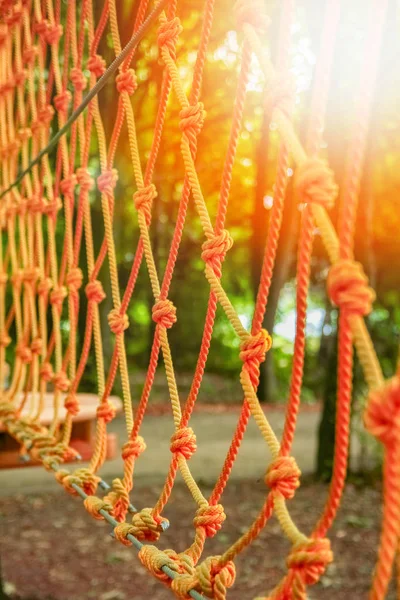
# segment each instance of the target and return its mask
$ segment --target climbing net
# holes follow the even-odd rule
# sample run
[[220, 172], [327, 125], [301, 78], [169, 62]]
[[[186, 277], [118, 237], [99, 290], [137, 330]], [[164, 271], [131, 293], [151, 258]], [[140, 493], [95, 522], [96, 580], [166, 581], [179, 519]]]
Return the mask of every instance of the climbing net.
[[[285, 578], [266, 596], [270, 599], [306, 599], [306, 586], [315, 584], [333, 558], [327, 534], [336, 516], [345, 482], [348, 457], [353, 351], [355, 345], [370, 390], [365, 411], [365, 427], [383, 442], [385, 448], [383, 524], [379, 554], [370, 596], [376, 599], [385, 597], [400, 533], [399, 423], [400, 385], [398, 374], [385, 384], [364, 320], [375, 298], [360, 263], [354, 261], [353, 237], [366, 137], [387, 1], [372, 0], [364, 61], [360, 71], [358, 109], [347, 153], [347, 171], [341, 195], [338, 233], [328, 217], [338, 194], [332, 171], [319, 156], [341, 2], [327, 0], [305, 144], [301, 144], [293, 123], [294, 95], [289, 73], [290, 36], [295, 0], [283, 0], [277, 63], [273, 64], [263, 45], [271, 25], [261, 0], [239, 0], [235, 7], [241, 54], [236, 94], [215, 217], [212, 221], [196, 170], [196, 149], [206, 114], [201, 98], [202, 79], [213, 22], [214, 0], [205, 0], [201, 31], [189, 94], [181, 76], [175, 48], [182, 31], [178, 0], [163, 0], [149, 9], [147, 0], [139, 0], [130, 48], [122, 50], [115, 0], [105, 0], [96, 19], [92, 0], [21, 0], [0, 0], [0, 356], [1, 422], [21, 446], [21, 452], [42, 463], [72, 495], [80, 495], [90, 516], [113, 524], [116, 539], [126, 545], [134, 544], [145, 567], [180, 598], [224, 598], [235, 579], [234, 559], [257, 538], [274, 512], [291, 545]], [[327, 281], [327, 293], [339, 310], [338, 392], [333, 476], [323, 512], [311, 534], [299, 531], [286, 506], [298, 487], [301, 475], [291, 452], [300, 400], [304, 362], [306, 313], [314, 232], [317, 225], [331, 263]], [[251, 68], [255, 56], [265, 78], [267, 93], [263, 108], [269, 111], [280, 132], [274, 194], [258, 291], [250, 332], [245, 329], [221, 282], [223, 261], [233, 242], [225, 223]], [[258, 401], [259, 368], [273, 341], [262, 325], [276, 257], [290, 164], [295, 168], [294, 187], [302, 209], [298, 243], [296, 303], [297, 316], [293, 363], [284, 430], [278, 441]], [[218, 304], [240, 340], [242, 407], [234, 435], [220, 474], [209, 497], [205, 497], [190, 472], [189, 461], [196, 449], [196, 436], [189, 424], [206, 366]], [[176, 309], [168, 297], [188, 209], [192, 200], [204, 235], [201, 253], [210, 290], [201, 344], [189, 394], [181, 405], [167, 333], [177, 320]], [[251, 416], [273, 456], [264, 476], [267, 489], [264, 503], [246, 532], [220, 556], [203, 557], [206, 539], [217, 534], [226, 519], [221, 500]], [[135, 464], [147, 447], [140, 433], [160, 354], [164, 363], [175, 429], [170, 443], [171, 459], [164, 485], [153, 506], [137, 511], [130, 502]], [[164, 272], [157, 271], [150, 235], [153, 202], [157, 194], [153, 180], [169, 99], [173, 95], [180, 105], [180, 149], [185, 173], [172, 240]], [[131, 66], [137, 44], [158, 20], [157, 47], [163, 70], [151, 147], [144, 160], [138, 145], [132, 99], [139, 82]], [[154, 301], [152, 316], [155, 326], [148, 368], [139, 402], [132, 403], [124, 336], [129, 326], [128, 314], [142, 262], [146, 265]], [[113, 230], [115, 195], [120, 196], [115, 160], [123, 126], [127, 132], [132, 170], [136, 185], [133, 201], [140, 233], [126, 288], [121, 295]], [[79, 385], [92, 353], [96, 367], [98, 403], [95, 448], [88, 467], [67, 471], [61, 464], [78, 458], [70, 445], [72, 421], [79, 411]], [[185, 551], [161, 550], [148, 542], [157, 542], [168, 523], [163, 514], [179, 471], [196, 504], [192, 544]], [[109, 397], [118, 373], [121, 380], [127, 438], [122, 449], [123, 475], [109, 485], [98, 475], [105, 460], [107, 426], [116, 414]], [[115, 340], [111, 362], [105, 370], [99, 304], [106, 298], [98, 273], [107, 261], [113, 307], [107, 319]], [[119, 96], [112, 135], [106, 136], [97, 94], [102, 82], [113, 79]], [[91, 202], [100, 197], [105, 236], [97, 253], [94, 249]], [[54, 415], [49, 428], [40, 424], [46, 390], [52, 384]], [[98, 48], [107, 34], [120, 64], [108, 67]], [[83, 289], [87, 299], [84, 339], [77, 340], [77, 325]], [[14, 363], [9, 385], [5, 387], [6, 354]], [[61, 318], [69, 322], [67, 342], [61, 334]], [[100, 170], [94, 173], [89, 159], [98, 155]], [[54, 153], [50, 132], [60, 132]], [[60, 404], [66, 408], [66, 420], [60, 425]], [[80, 109], [92, 91], [86, 110]]]

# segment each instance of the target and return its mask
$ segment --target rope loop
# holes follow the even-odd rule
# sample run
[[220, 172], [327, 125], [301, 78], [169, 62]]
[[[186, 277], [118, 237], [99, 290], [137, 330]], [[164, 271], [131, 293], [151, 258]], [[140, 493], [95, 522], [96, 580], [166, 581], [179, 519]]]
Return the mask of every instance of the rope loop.
[[197, 450], [196, 437], [192, 428], [188, 427], [184, 427], [179, 429], [175, 432], [171, 438], [171, 442], [170, 449], [172, 453], [178, 456], [182, 455], [188, 461]]
[[204, 529], [206, 536], [210, 538], [214, 537], [221, 528], [223, 523], [226, 519], [223, 506], [221, 504], [211, 505], [207, 504], [200, 507], [196, 512], [193, 523], [196, 528], [201, 527]]
[[117, 75], [116, 80], [116, 87], [118, 92], [121, 93], [125, 92], [131, 95], [134, 93], [138, 86], [136, 75], [134, 69], [127, 69], [129, 70], [122, 71]]
[[129, 322], [128, 315], [125, 313], [121, 314], [117, 308], [113, 308], [108, 315], [108, 320], [109, 326], [111, 330], [115, 335], [122, 334], [129, 326]]
[[243, 363], [243, 369], [245, 369], [249, 375], [252, 384], [254, 388], [257, 388], [259, 380], [259, 366], [265, 359], [265, 355], [270, 349], [272, 345], [272, 340], [270, 335], [265, 329], [261, 329], [257, 334], [248, 336], [250, 337], [241, 344], [241, 351], [239, 356]]
[[287, 500], [293, 498], [296, 490], [300, 484], [299, 477], [300, 479], [301, 472], [297, 465], [295, 460], [293, 457], [285, 456], [279, 456], [270, 464], [265, 477], [265, 483], [270, 487], [274, 494], [281, 496]]
[[176, 313], [176, 308], [170, 300], [166, 299], [164, 300], [160, 300], [155, 303], [152, 309], [152, 317], [153, 321], [159, 325], [168, 329], [172, 327], [177, 320]]
[[226, 254], [231, 248], [233, 244], [233, 240], [228, 231], [223, 229], [221, 233], [205, 241], [202, 246], [203, 253], [202, 251], [201, 257], [206, 264], [210, 265], [217, 277], [221, 278], [221, 266]]
[[374, 290], [368, 284], [368, 279], [364, 272], [361, 263], [350, 260], [339, 260], [337, 263], [333, 264], [328, 273], [327, 284], [328, 294], [334, 304], [342, 309], [347, 311], [352, 314], [356, 314], [362, 316], [366, 316], [371, 312], [373, 303], [376, 297]]
[[335, 182], [333, 172], [328, 166], [326, 162], [317, 158], [309, 158], [302, 163], [298, 167], [295, 174], [294, 183], [295, 189], [300, 203], [318, 204], [328, 210], [333, 209], [338, 192], [338, 187]]
[[101, 303], [106, 297], [102, 284], [99, 280], [92, 280], [86, 285], [85, 290], [86, 295], [88, 300], [97, 304]]
[[371, 390], [368, 397], [366, 408], [364, 415], [364, 423], [367, 430], [387, 447], [389, 447], [399, 442], [400, 438], [400, 379], [397, 375], [390, 379], [380, 388]]
[[150, 184], [139, 189], [134, 193], [133, 198], [135, 207], [138, 211], [142, 211], [145, 217], [146, 225], [149, 226], [151, 219], [151, 208], [153, 200], [157, 197], [157, 192], [156, 188], [154, 184]]

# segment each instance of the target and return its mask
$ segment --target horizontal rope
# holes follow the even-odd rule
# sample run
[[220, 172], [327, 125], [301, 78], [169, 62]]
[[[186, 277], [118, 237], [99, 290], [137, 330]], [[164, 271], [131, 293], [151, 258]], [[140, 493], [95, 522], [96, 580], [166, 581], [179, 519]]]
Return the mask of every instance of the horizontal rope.
[[[99, 512], [110, 525], [114, 527], [118, 526], [119, 524], [108, 512], [103, 509], [99, 509]], [[136, 537], [131, 534], [127, 534], [127, 538], [138, 551], [146, 544], [141, 543]], [[74, 483], [72, 483], [71, 486], [79, 495], [84, 500], [89, 497], [84, 491], [81, 487]], [[166, 566], [162, 566], [161, 569], [165, 574], [173, 580], [177, 577], [177, 574], [168, 567]], [[206, 600], [206, 597], [199, 593], [195, 590], [191, 590], [187, 593], [195, 600]], [[51, 467], [55, 473], [59, 470], [56, 464], [52, 464]]]

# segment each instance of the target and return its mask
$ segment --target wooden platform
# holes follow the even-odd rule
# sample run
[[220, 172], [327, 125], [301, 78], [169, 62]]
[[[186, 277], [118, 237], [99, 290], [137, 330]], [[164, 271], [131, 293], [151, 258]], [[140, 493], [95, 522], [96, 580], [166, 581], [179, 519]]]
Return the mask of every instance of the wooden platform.
[[[76, 450], [85, 461], [90, 459], [94, 445], [96, 413], [99, 402], [98, 396], [94, 394], [78, 394], [80, 405], [80, 413], [73, 418], [72, 434], [70, 446]], [[21, 461], [19, 449], [19, 445], [5, 430], [4, 426], [0, 423], [0, 469], [27, 466], [33, 466], [38, 463], [32, 461], [26, 462]], [[48, 426], [51, 424], [53, 416], [53, 394], [49, 393], [45, 395], [45, 406], [40, 419], [41, 425]], [[108, 434], [107, 439], [107, 459], [114, 458], [117, 450], [117, 442], [115, 434]], [[117, 413], [121, 412], [123, 407], [120, 399], [116, 396], [112, 396], [108, 399], [114, 406]], [[63, 394], [60, 401], [60, 422], [63, 423], [66, 416], [66, 409], [63, 407], [65, 395]], [[22, 412], [23, 416], [29, 414], [29, 396]]]

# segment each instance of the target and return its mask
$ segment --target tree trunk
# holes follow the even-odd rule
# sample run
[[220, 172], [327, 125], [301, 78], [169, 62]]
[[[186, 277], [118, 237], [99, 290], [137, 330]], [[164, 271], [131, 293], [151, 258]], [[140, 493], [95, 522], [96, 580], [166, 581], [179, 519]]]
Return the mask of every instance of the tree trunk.
[[316, 477], [321, 480], [326, 481], [331, 480], [334, 454], [335, 432], [336, 400], [337, 388], [337, 349], [338, 337], [336, 332], [328, 338], [328, 343], [324, 345], [324, 350], [327, 351], [326, 367], [326, 374], [323, 389], [323, 410], [318, 433], [317, 467], [316, 472]]

